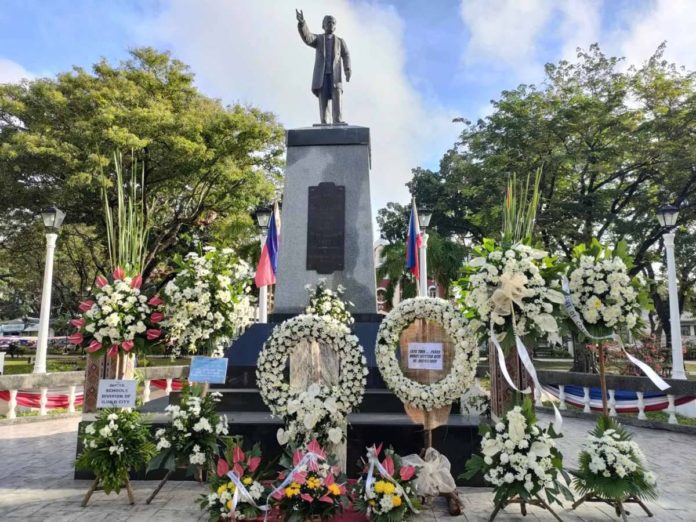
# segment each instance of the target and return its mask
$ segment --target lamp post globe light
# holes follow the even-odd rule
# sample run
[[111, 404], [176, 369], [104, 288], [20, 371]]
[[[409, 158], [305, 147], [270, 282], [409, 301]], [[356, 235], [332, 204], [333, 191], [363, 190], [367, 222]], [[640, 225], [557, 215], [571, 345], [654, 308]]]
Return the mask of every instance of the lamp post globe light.
[[424, 207], [418, 208], [418, 218], [419, 226], [422, 236], [422, 240], [419, 255], [419, 270], [420, 296], [428, 296], [427, 266], [427, 243], [428, 237], [426, 230], [430, 222], [432, 215], [432, 211]]
[[41, 215], [46, 229], [46, 258], [41, 301], [39, 327], [34, 368], [33, 373], [46, 373], [47, 345], [50, 317], [54, 253], [59, 230], [65, 217], [65, 213], [56, 207], [52, 207], [43, 211]]
[[[261, 233], [261, 237], [260, 241], [262, 250], [266, 239], [266, 235], [269, 225], [272, 212], [267, 208], [259, 208], [255, 214], [256, 220]], [[267, 286], [262, 286], [259, 290], [259, 323], [267, 323], [268, 307], [267, 303], [268, 301], [268, 297]]]
[[672, 205], [666, 204], [657, 208], [657, 218], [664, 231], [663, 237], [667, 263], [668, 286], [670, 317], [671, 345], [672, 357], [672, 373], [671, 377], [674, 379], [686, 379], [683, 358], [681, 336], [681, 329], [676, 276], [676, 268], [674, 250], [674, 241], [675, 235], [674, 231], [678, 216], [678, 208]]

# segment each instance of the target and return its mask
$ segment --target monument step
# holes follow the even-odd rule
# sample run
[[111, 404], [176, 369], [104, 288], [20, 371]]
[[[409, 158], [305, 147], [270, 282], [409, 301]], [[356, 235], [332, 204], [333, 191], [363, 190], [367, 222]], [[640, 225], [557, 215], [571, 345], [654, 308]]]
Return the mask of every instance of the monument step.
[[[260, 395], [258, 389], [254, 388], [217, 388], [214, 390], [223, 394], [223, 396], [217, 406], [218, 411], [268, 412], [268, 410]], [[358, 411], [362, 413], [403, 413], [404, 409], [401, 401], [389, 391], [385, 389], [373, 389], [367, 388], [364, 393], [363, 400]], [[178, 399], [176, 395], [172, 393], [171, 400], [172, 403], [176, 403]]]

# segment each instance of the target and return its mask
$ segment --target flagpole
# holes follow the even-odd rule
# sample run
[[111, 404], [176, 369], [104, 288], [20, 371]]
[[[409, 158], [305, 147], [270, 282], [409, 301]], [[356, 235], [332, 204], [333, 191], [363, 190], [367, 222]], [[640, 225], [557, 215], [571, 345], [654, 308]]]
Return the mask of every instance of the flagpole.
[[267, 298], [268, 294], [267, 290], [268, 286], [262, 286], [259, 290], [259, 323], [268, 323], [267, 304]]
[[422, 232], [421, 236], [422, 240], [421, 245], [419, 251], [419, 263], [420, 295], [426, 297], [427, 297], [428, 293], [427, 276], [427, 241], [428, 237], [426, 233]]

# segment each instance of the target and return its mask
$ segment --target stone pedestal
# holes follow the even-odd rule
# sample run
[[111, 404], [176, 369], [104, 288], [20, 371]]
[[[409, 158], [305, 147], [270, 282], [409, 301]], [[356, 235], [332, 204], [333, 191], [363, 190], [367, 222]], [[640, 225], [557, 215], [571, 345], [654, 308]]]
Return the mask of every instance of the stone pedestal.
[[[289, 130], [287, 136], [287, 158], [274, 313], [279, 314], [297, 314], [303, 311], [308, 301], [307, 284], [316, 285], [320, 278], [326, 279], [329, 288], [334, 289], [340, 284], [346, 288], [345, 298], [355, 304], [348, 309], [355, 314], [376, 314], [376, 290], [369, 178], [370, 160], [370, 137], [368, 128], [353, 126], [319, 126]], [[315, 255], [317, 251], [324, 256], [328, 268], [323, 270]], [[312, 204], [310, 209], [310, 191], [313, 191]]]

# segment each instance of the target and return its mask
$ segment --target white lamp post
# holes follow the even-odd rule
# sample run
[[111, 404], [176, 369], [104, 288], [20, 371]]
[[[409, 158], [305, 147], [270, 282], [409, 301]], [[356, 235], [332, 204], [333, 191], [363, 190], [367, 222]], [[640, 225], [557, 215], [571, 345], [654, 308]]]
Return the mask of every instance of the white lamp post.
[[419, 255], [419, 263], [420, 295], [427, 297], [428, 295], [427, 266], [427, 243], [428, 237], [426, 230], [430, 222], [433, 212], [425, 208], [418, 208], [418, 217], [419, 225], [422, 235], [422, 240]]
[[47, 345], [50, 317], [53, 264], [54, 253], [59, 229], [65, 217], [65, 213], [54, 207], [52, 207], [42, 212], [42, 217], [46, 230], [46, 255], [40, 314], [39, 328], [35, 358], [35, 363], [33, 373], [46, 373]]
[[657, 217], [660, 225], [664, 228], [665, 232], [663, 236], [667, 261], [668, 285], [670, 316], [672, 361], [672, 379], [686, 379], [684, 368], [681, 337], [680, 312], [679, 313], [678, 294], [676, 276], [676, 268], [674, 250], [674, 241], [675, 235], [674, 230], [678, 215], [678, 208], [672, 205], [661, 205], [657, 210]]
[[[256, 220], [261, 232], [261, 248], [262, 250], [266, 240], [266, 236], [269, 226], [271, 215], [271, 210], [266, 208], [261, 208], [256, 211]], [[268, 295], [267, 290], [267, 286], [262, 286], [259, 290], [259, 323], [267, 323], [268, 314], [267, 305]]]

